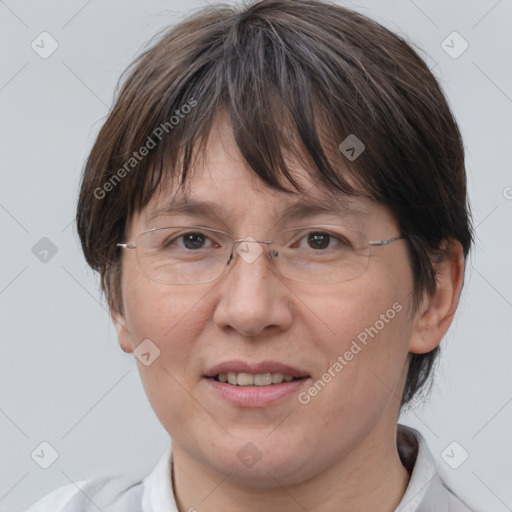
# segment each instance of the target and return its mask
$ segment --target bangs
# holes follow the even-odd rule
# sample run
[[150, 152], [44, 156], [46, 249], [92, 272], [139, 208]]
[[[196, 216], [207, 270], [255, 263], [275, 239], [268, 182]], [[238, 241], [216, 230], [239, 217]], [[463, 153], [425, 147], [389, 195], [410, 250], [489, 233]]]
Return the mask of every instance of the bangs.
[[[98, 137], [102, 142], [101, 148], [93, 148], [87, 166], [97, 169], [94, 186], [101, 189], [106, 182], [117, 182], [107, 201], [96, 201], [95, 209], [119, 216], [118, 237], [123, 237], [126, 224], [135, 212], [145, 207], [161, 183], [184, 187], [199, 157], [204, 156], [209, 136], [220, 113], [227, 113], [238, 149], [251, 170], [268, 186], [284, 192], [304, 192], [285, 161], [291, 155], [309, 175], [314, 186], [333, 196], [362, 194], [395, 210], [417, 208], [426, 225], [435, 228], [424, 205], [440, 204], [449, 197], [429, 196], [431, 178], [437, 173], [439, 158], [429, 148], [439, 146], [438, 132], [450, 133], [428, 109], [428, 105], [441, 101], [435, 90], [419, 91], [414, 84], [431, 77], [430, 71], [412, 49], [393, 35], [394, 48], [383, 47], [375, 38], [355, 33], [354, 26], [366, 25], [366, 31], [389, 37], [387, 29], [352, 12], [340, 10], [340, 17], [334, 19], [321, 12], [310, 11], [304, 19], [279, 11], [279, 16], [273, 16], [272, 9], [255, 4], [242, 13], [233, 7], [210, 7], [172, 29], [133, 62], [114, 108]], [[349, 158], [337, 148], [346, 141], [355, 139], [364, 150], [354, 158]], [[461, 166], [460, 153], [443, 155], [446, 165]], [[151, 146], [142, 159], [137, 152]], [[396, 54], [400, 54], [403, 64], [397, 64]], [[404, 183], [409, 189], [404, 195]]]
[[[361, 132], [368, 131], [368, 120], [362, 116], [364, 92], [370, 86], [360, 74], [348, 71], [354, 64], [346, 61], [336, 69], [325, 60], [326, 46], [317, 45], [312, 37], [307, 51], [293, 42], [294, 33], [285, 26], [275, 27], [269, 19], [259, 23], [243, 22], [230, 26], [228, 34], [220, 26], [217, 35], [210, 29], [202, 47], [196, 47], [186, 55], [169, 55], [164, 44], [156, 53], [151, 49], [133, 63], [135, 70], [124, 85], [121, 95], [129, 104], [130, 127], [120, 140], [117, 158], [110, 158], [109, 170], [114, 173], [144, 145], [155, 145], [120, 185], [124, 192], [128, 218], [147, 204], [160, 184], [171, 182], [184, 187], [199, 158], [204, 156], [208, 141], [219, 115], [226, 115], [229, 120], [238, 149], [251, 170], [268, 186], [284, 192], [304, 192], [287, 164], [291, 157], [309, 174], [312, 183], [328, 194], [356, 195], [354, 183], [359, 182], [358, 190], [370, 190], [372, 181], [360, 171], [365, 164], [370, 165], [371, 154], [368, 147], [358, 159], [358, 165], [343, 156], [337, 146], [351, 134], [364, 138]], [[140, 69], [148, 67], [154, 70], [150, 76], [140, 73]], [[314, 70], [307, 64], [311, 61], [315, 63]], [[311, 55], [311, 48], [318, 50], [316, 55]], [[175, 61], [179, 63], [179, 69], [172, 66]]]

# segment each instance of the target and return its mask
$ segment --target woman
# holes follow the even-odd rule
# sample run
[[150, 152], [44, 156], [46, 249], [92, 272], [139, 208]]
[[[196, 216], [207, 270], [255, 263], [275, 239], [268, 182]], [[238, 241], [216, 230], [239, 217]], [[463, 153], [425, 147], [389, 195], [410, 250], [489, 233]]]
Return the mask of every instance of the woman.
[[134, 354], [149, 401], [173, 441], [153, 472], [141, 482], [127, 482], [124, 478], [93, 479], [60, 488], [33, 505], [29, 511], [219, 511], [373, 510], [410, 512], [469, 511], [467, 504], [446, 486], [419, 431], [397, 424], [400, 412], [427, 384], [442, 339], [453, 319], [464, 280], [464, 266], [473, 238], [468, 202], [462, 140], [447, 103], [430, 69], [404, 40], [372, 20], [337, 5], [315, 0], [264, 0], [244, 7], [210, 6], [170, 30], [134, 64], [87, 160], [77, 210], [78, 228], [86, 260], [100, 275], [122, 350]]

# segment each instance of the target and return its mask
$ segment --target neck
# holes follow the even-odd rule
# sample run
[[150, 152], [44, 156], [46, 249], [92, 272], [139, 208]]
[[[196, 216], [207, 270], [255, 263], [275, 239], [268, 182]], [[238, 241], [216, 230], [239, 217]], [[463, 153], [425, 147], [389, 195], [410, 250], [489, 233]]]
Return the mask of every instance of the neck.
[[220, 510], [243, 510], [247, 512], [264, 510], [270, 512], [295, 512], [299, 510], [313, 510], [317, 512], [331, 512], [339, 509], [341, 503], [344, 511], [359, 512], [370, 510], [378, 510], [382, 512], [393, 512], [404, 494], [411, 476], [401, 463], [396, 446], [396, 428], [385, 433], [375, 430], [353, 449], [343, 459], [327, 467], [320, 473], [313, 476], [308, 480], [284, 487], [276, 479], [269, 477], [269, 483], [264, 489], [251, 487], [249, 483], [245, 486], [231, 480], [228, 475], [222, 475], [191, 456], [177, 445], [173, 447], [173, 477], [174, 491], [179, 512], [188, 512], [196, 509], [202, 512], [212, 512]]

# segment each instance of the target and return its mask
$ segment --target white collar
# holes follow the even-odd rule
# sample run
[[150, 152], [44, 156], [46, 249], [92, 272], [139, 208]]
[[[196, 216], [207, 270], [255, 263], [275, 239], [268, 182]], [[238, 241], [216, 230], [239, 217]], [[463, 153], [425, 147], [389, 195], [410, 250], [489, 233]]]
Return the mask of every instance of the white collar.
[[168, 446], [153, 470], [148, 476], [144, 478], [144, 491], [142, 501], [142, 508], [143, 512], [178, 512], [172, 487], [171, 480], [171, 463], [172, 441]]
[[434, 459], [421, 433], [413, 428], [399, 424], [398, 429], [415, 437], [418, 443], [417, 453], [413, 447], [412, 457], [415, 458], [414, 465], [409, 483], [401, 500], [395, 510], [395, 512], [416, 512], [418, 508], [435, 476], [438, 475]]

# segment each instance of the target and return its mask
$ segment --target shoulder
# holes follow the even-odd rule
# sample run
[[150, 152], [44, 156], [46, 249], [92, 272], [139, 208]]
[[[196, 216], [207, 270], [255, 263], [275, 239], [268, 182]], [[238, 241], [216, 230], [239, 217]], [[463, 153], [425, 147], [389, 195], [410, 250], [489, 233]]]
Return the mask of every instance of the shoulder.
[[41, 512], [49, 510], [60, 512], [65, 504], [79, 491], [79, 487], [82, 487], [87, 481], [81, 481], [76, 484], [68, 484], [60, 487], [34, 502], [25, 512]]
[[438, 512], [475, 512], [459, 497], [452, 490], [446, 483], [438, 473], [436, 475], [429, 486], [422, 501], [418, 512], [434, 510]]
[[149, 510], [170, 510], [177, 510], [175, 503], [171, 484], [170, 467], [171, 444], [169, 444], [158, 463], [148, 475], [142, 479], [130, 475], [106, 474], [60, 487], [33, 503], [25, 512], [99, 512], [140, 512], [143, 508]]
[[104, 512], [131, 511], [130, 505], [135, 510], [139, 510], [142, 502], [143, 486], [143, 481], [134, 481], [127, 477], [116, 476], [114, 477], [103, 477], [84, 480], [59, 487], [32, 504], [25, 512], [97, 512], [99, 508]]
[[411, 475], [409, 484], [396, 512], [474, 512], [453, 489], [446, 480], [443, 472], [429, 449], [425, 440], [419, 431], [407, 426], [399, 424], [397, 432], [397, 447], [402, 462]]

